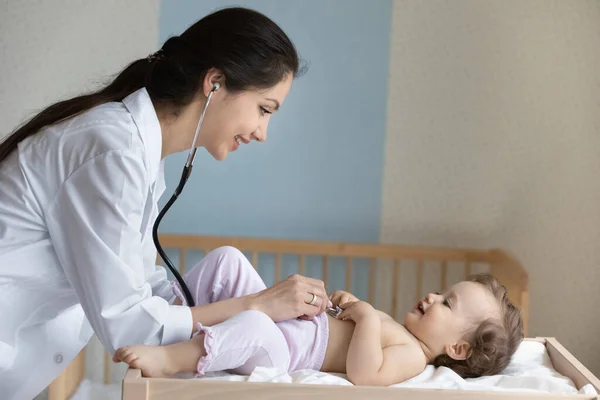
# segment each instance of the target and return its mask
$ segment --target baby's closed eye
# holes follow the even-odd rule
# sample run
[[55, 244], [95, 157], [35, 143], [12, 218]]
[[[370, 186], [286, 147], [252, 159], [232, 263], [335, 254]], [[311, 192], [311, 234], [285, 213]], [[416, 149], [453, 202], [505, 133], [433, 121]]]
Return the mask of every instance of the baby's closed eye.
[[[451, 309], [451, 304], [448, 298], [444, 298], [443, 302], [441, 303], [445, 306]], [[443, 294], [439, 292], [435, 292], [435, 294], [440, 296]]]

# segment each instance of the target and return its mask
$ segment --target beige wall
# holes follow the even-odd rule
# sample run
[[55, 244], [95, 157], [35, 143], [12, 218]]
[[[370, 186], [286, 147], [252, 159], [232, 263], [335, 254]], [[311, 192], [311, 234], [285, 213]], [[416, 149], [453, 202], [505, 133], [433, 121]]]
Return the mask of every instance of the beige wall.
[[382, 241], [438, 245], [499, 246], [510, 250], [522, 261], [530, 274], [531, 304], [530, 335], [555, 336], [596, 374], [600, 372], [600, 2], [577, 0], [441, 0], [424, 2], [396, 0], [394, 4], [388, 113], [388, 133], [385, 154], [382, 232]]
[[[600, 59], [600, 2], [593, 0], [438, 0], [425, 2], [397, 0], [394, 4], [388, 122], [382, 217], [382, 239], [386, 242], [478, 246], [502, 246], [516, 253], [531, 274], [532, 305], [531, 334], [556, 336], [596, 373], [600, 375], [600, 261]], [[0, 0], [0, 137], [10, 132], [23, 118], [49, 102], [80, 91], [119, 69], [133, 57], [142, 57], [155, 49], [158, 39], [158, 0], [67, 2], [58, 7], [56, 2]], [[101, 379], [101, 367], [87, 369], [97, 381]]]
[[135, 57], [143, 57], [156, 50], [158, 43], [158, 0], [40, 1], [0, 0], [0, 122], [0, 138], [8, 134], [27, 117], [54, 101], [94, 88], [119, 70]]

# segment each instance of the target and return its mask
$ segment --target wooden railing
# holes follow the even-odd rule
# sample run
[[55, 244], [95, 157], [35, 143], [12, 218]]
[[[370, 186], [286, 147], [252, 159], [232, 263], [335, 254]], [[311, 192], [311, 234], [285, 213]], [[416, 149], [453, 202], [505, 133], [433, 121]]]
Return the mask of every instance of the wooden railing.
[[[527, 334], [528, 316], [528, 275], [518, 261], [502, 250], [488, 250], [461, 248], [406, 246], [390, 244], [374, 244], [268, 239], [253, 238], [176, 235], [163, 234], [160, 238], [161, 244], [165, 250], [178, 252], [178, 270], [184, 275], [188, 260], [188, 252], [200, 250], [206, 253], [215, 248], [227, 245], [235, 247], [241, 251], [250, 255], [249, 259], [255, 268], [261, 264], [261, 254], [266, 253], [274, 255], [273, 276], [275, 281], [282, 279], [282, 256], [291, 254], [297, 257], [297, 272], [303, 275], [307, 273], [307, 256], [318, 256], [321, 261], [321, 279], [325, 282], [326, 286], [330, 284], [330, 268], [336, 268], [329, 263], [332, 257], [345, 259], [344, 267], [345, 275], [343, 287], [349, 292], [352, 286], [354, 258], [368, 259], [368, 291], [367, 298], [370, 303], [374, 303], [376, 292], [377, 272], [382, 260], [386, 261], [391, 265], [392, 273], [391, 282], [385, 282], [391, 286], [391, 315], [396, 317], [399, 292], [399, 283], [402, 277], [402, 262], [408, 260], [416, 262], [416, 282], [415, 301], [423, 297], [425, 278], [425, 262], [436, 262], [440, 269], [439, 289], [443, 290], [449, 286], [449, 263], [463, 263], [463, 276], [471, 275], [473, 264], [485, 264], [489, 266], [489, 272], [505, 285], [510, 299], [522, 312]], [[70, 394], [76, 385], [59, 377], [51, 387], [51, 393], [56, 393], [60, 396], [51, 396], [49, 400], [62, 399], [64, 394]], [[106, 352], [104, 356], [104, 383], [110, 383], [110, 355]], [[83, 351], [75, 362], [77, 368], [83, 368], [85, 355]]]

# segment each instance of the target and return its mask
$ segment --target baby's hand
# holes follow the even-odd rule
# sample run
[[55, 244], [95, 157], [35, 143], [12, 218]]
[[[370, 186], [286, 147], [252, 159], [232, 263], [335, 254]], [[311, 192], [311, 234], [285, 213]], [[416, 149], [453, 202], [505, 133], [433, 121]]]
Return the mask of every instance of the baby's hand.
[[329, 295], [329, 299], [332, 303], [334, 307], [336, 306], [340, 306], [347, 303], [360, 301], [359, 300], [359, 299], [350, 293], [345, 291], [339, 290], [338, 290]]
[[352, 301], [347, 303], [341, 304], [340, 307], [344, 309], [337, 319], [346, 320], [351, 320], [357, 323], [363, 320], [367, 317], [373, 316], [377, 316], [375, 312], [376, 311], [369, 303], [361, 301]]

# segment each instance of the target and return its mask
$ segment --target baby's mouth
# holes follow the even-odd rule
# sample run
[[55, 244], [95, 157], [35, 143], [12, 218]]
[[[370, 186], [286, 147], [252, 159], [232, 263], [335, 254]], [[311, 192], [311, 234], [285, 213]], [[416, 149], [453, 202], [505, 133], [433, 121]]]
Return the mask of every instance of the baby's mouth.
[[421, 313], [423, 315], [425, 314], [425, 310], [424, 310], [422, 301], [419, 301], [417, 308]]

